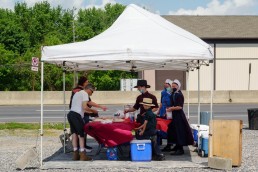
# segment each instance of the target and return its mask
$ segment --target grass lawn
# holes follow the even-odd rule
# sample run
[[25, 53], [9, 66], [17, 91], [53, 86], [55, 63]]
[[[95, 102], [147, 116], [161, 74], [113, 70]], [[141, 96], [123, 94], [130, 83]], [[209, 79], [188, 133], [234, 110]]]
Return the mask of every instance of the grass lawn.
[[[10, 130], [21, 129], [36, 130], [40, 129], [40, 123], [19, 123], [13, 122], [10, 122], [6, 123], [0, 123], [0, 130], [7, 130], [5, 129]], [[62, 123], [44, 123], [43, 128], [47, 130], [50, 129], [59, 130], [63, 130], [64, 128], [64, 124]], [[67, 128], [69, 128], [69, 124], [67, 122], [66, 127]]]

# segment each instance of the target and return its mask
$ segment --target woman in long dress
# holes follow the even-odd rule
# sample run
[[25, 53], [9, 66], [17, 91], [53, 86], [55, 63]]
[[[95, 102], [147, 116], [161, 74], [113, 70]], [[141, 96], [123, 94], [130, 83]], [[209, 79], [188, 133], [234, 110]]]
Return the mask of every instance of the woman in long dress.
[[180, 89], [181, 85], [182, 84], [178, 81], [180, 80], [175, 79], [172, 84], [172, 88], [173, 90], [171, 98], [171, 101], [172, 107], [171, 107], [167, 109], [168, 112], [172, 111], [172, 115], [173, 119], [171, 123], [169, 124], [168, 129], [168, 143], [170, 144], [174, 143], [177, 145], [170, 151], [174, 151], [170, 154], [173, 155], [180, 155], [184, 154], [183, 146], [193, 145], [194, 142], [192, 132], [183, 110], [184, 101], [184, 97]]

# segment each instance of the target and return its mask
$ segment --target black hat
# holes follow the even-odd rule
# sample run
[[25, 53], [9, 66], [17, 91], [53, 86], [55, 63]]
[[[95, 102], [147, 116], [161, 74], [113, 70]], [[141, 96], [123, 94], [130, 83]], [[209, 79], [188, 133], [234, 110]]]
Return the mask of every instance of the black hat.
[[133, 88], [137, 88], [139, 86], [145, 86], [146, 88], [150, 88], [150, 85], [147, 85], [147, 81], [145, 80], [137, 80], [137, 85]]

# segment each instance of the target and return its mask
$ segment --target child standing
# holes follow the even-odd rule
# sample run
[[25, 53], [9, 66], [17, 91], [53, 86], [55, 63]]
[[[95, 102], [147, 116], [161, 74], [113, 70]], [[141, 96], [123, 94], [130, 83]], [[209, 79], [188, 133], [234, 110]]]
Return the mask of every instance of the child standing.
[[156, 160], [161, 161], [165, 159], [165, 156], [162, 154], [161, 153], [159, 145], [157, 143], [156, 134], [157, 136], [156, 125], [157, 123], [155, 114], [152, 111], [151, 106], [155, 106], [156, 105], [152, 104], [152, 99], [148, 98], [144, 98], [142, 103], [141, 101], [141, 103], [146, 111], [146, 112], [144, 116], [144, 122], [140, 127], [136, 128], [135, 127], [136, 133], [136, 139], [141, 140], [147, 139], [151, 139], [152, 145], [153, 155], [153, 159]]

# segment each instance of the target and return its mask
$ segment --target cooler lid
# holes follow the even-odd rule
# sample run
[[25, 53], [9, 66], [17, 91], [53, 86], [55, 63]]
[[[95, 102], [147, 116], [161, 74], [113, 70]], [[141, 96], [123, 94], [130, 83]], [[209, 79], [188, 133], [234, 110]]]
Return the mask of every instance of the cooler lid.
[[142, 143], [140, 144], [147, 143], [151, 143], [151, 140], [133, 140], [129, 143]]

